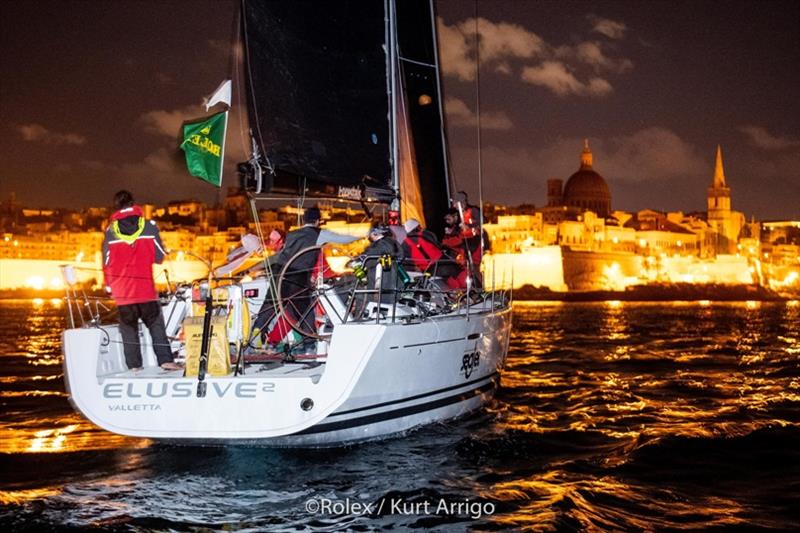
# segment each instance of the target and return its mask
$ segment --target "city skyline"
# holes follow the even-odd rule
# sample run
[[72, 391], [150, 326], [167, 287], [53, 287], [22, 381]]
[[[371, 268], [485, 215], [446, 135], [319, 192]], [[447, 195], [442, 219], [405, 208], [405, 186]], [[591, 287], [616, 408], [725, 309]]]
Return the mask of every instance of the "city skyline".
[[[670, 3], [563, 2], [559, 3], [487, 2], [465, 3], [448, 0], [437, 2], [442, 69], [453, 166], [457, 182], [476, 198], [477, 153], [474, 36], [477, 14], [481, 36], [480, 94], [484, 200], [504, 204], [545, 204], [547, 179], [566, 179], [576, 170], [584, 137], [590, 139], [596, 170], [610, 183], [614, 209], [633, 211], [643, 209], [705, 211], [706, 189], [711, 185], [717, 144], [721, 145], [734, 209], [761, 219], [797, 218], [800, 198], [800, 102], [790, 96], [800, 80], [800, 39], [796, 31], [800, 7], [792, 2]], [[4, 201], [12, 190], [25, 205], [75, 208], [108, 204], [115, 189], [130, 188], [142, 202], [157, 203], [193, 198], [213, 204], [219, 191], [187, 174], [176, 144], [181, 121], [205, 115], [199, 103], [223, 78], [231, 76], [230, 52], [236, 2], [192, 2], [193, 10], [178, 8], [184, 4], [132, 4], [44, 3], [7, 5], [2, 23], [0, 138], [0, 193]], [[244, 158], [240, 96], [235, 89], [224, 186], [236, 184], [233, 165]]]

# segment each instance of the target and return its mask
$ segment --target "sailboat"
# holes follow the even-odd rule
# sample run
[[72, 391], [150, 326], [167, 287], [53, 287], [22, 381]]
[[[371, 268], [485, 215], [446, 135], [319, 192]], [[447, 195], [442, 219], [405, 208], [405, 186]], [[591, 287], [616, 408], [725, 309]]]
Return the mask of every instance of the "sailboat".
[[[159, 369], [146, 327], [141, 329], [144, 369], [134, 373], [126, 368], [118, 326], [87, 321], [63, 332], [65, 378], [71, 404], [91, 422], [109, 432], [185, 444], [232, 444], [303, 447], [335, 446], [397, 435], [422, 425], [461, 417], [482, 407], [494, 395], [507, 354], [512, 321], [510, 295], [487, 285], [480, 291], [449, 293], [433, 277], [417, 275], [387, 301], [381, 293], [380, 278], [374, 288], [347, 276], [316, 275], [308, 290], [313, 294], [314, 326], [310, 332], [294, 322], [293, 327], [315, 341], [310, 353], [261, 362], [248, 362], [241, 348], [247, 343], [247, 316], [257, 313], [268, 293], [285, 280], [282, 274], [226, 284], [220, 294], [207, 283], [178, 289], [163, 310], [175, 354], [191, 352], [189, 324], [203, 323], [199, 366], [194, 373]], [[384, 206], [439, 229], [451, 192], [439, 73], [434, 3], [428, 0], [328, 2], [242, 2], [242, 36], [244, 41], [248, 111], [252, 134], [252, 158], [241, 169], [249, 179], [251, 203], [284, 192], [308, 199], [351, 200], [368, 208]], [[222, 336], [225, 364], [214, 372], [207, 368], [213, 329]], [[206, 291], [206, 312], [198, 311], [191, 293]], [[238, 353], [237, 364], [230, 368], [227, 347]]]

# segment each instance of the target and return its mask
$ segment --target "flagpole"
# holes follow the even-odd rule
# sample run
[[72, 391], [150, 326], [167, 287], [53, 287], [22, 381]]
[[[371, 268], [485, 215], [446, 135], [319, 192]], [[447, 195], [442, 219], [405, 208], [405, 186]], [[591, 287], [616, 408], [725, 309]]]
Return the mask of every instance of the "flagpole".
[[227, 124], [229, 111], [230, 107], [225, 112], [224, 126], [223, 133], [223, 138], [221, 147], [220, 170], [219, 175], [220, 177], [219, 182], [219, 186], [221, 190], [222, 187], [222, 181], [224, 165], [224, 160], [225, 148], [227, 133]]

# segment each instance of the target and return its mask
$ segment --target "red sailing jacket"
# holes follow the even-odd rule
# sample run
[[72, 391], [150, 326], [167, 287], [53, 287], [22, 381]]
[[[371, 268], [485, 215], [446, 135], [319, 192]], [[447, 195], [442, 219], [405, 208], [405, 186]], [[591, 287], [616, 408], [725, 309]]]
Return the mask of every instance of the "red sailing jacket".
[[425, 231], [413, 231], [407, 235], [403, 244], [403, 248], [405, 252], [406, 259], [410, 261], [418, 271], [424, 271], [441, 258], [443, 253], [433, 235]]
[[110, 218], [110, 224], [106, 230], [103, 245], [103, 268], [105, 283], [110, 288], [117, 305], [124, 305], [149, 302], [158, 299], [152, 272], [152, 264], [163, 262], [166, 252], [154, 221], [145, 221], [141, 207], [133, 206], [116, 212]]

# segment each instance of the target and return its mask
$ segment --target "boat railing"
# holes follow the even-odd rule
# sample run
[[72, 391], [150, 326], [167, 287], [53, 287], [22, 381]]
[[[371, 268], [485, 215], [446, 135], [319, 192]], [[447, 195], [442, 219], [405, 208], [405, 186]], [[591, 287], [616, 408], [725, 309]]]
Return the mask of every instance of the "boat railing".
[[[312, 281], [307, 290], [317, 299], [299, 313], [280, 308], [280, 312], [301, 335], [325, 341], [338, 324], [374, 323], [379, 324], [412, 323], [426, 321], [442, 316], [469, 318], [476, 313], [492, 313], [504, 310], [511, 303], [510, 287], [497, 287], [492, 279], [488, 285], [479, 283], [468, 284], [467, 288], [453, 288], [436, 268], [421, 272], [409, 261], [387, 261], [386, 257], [360, 257], [360, 270], [351, 263], [349, 271], [334, 273], [329, 268], [327, 272], [312, 269], [293, 272]], [[82, 285], [74, 281], [75, 273], [68, 267], [62, 267], [65, 283], [65, 298], [70, 328], [102, 327], [116, 322], [115, 310], [109, 299], [87, 294]], [[210, 281], [206, 279], [170, 287], [171, 292], [161, 299], [168, 335], [174, 351], [180, 350], [183, 343], [180, 334], [185, 317], [198, 313], [192, 304], [204, 303], [203, 288], [208, 291]], [[252, 305], [244, 291], [239, 290], [238, 302], [215, 302], [216, 312], [229, 313], [237, 304], [241, 307]], [[241, 327], [247, 327], [240, 317], [240, 325], [233, 328], [244, 347], [252, 347], [254, 331], [245, 332]], [[277, 302], [283, 300], [273, 272], [267, 275], [267, 291]], [[215, 279], [212, 283], [242, 288], [242, 279], [229, 278]], [[315, 324], [314, 329], [302, 330], [303, 321]]]
[[459, 314], [469, 317], [473, 307], [479, 304], [482, 310], [496, 311], [507, 306], [510, 300], [509, 288], [486, 287], [480, 283], [468, 283], [466, 288], [450, 288], [445, 279], [437, 275], [436, 270], [424, 272], [413, 270], [414, 265], [407, 260], [387, 266], [385, 258], [377, 257], [365, 257], [350, 266], [355, 272], [342, 275], [335, 282], [317, 283], [318, 296], [329, 315], [337, 323], [371, 322], [382, 323], [409, 322], [413, 320], [423, 320], [436, 315]]
[[68, 326], [72, 329], [79, 327], [91, 327], [101, 323], [103, 316], [111, 313], [111, 309], [105, 305], [108, 299], [88, 294], [84, 285], [79, 282], [75, 265], [60, 265], [61, 276], [64, 282], [65, 294], [64, 300], [67, 311]]

